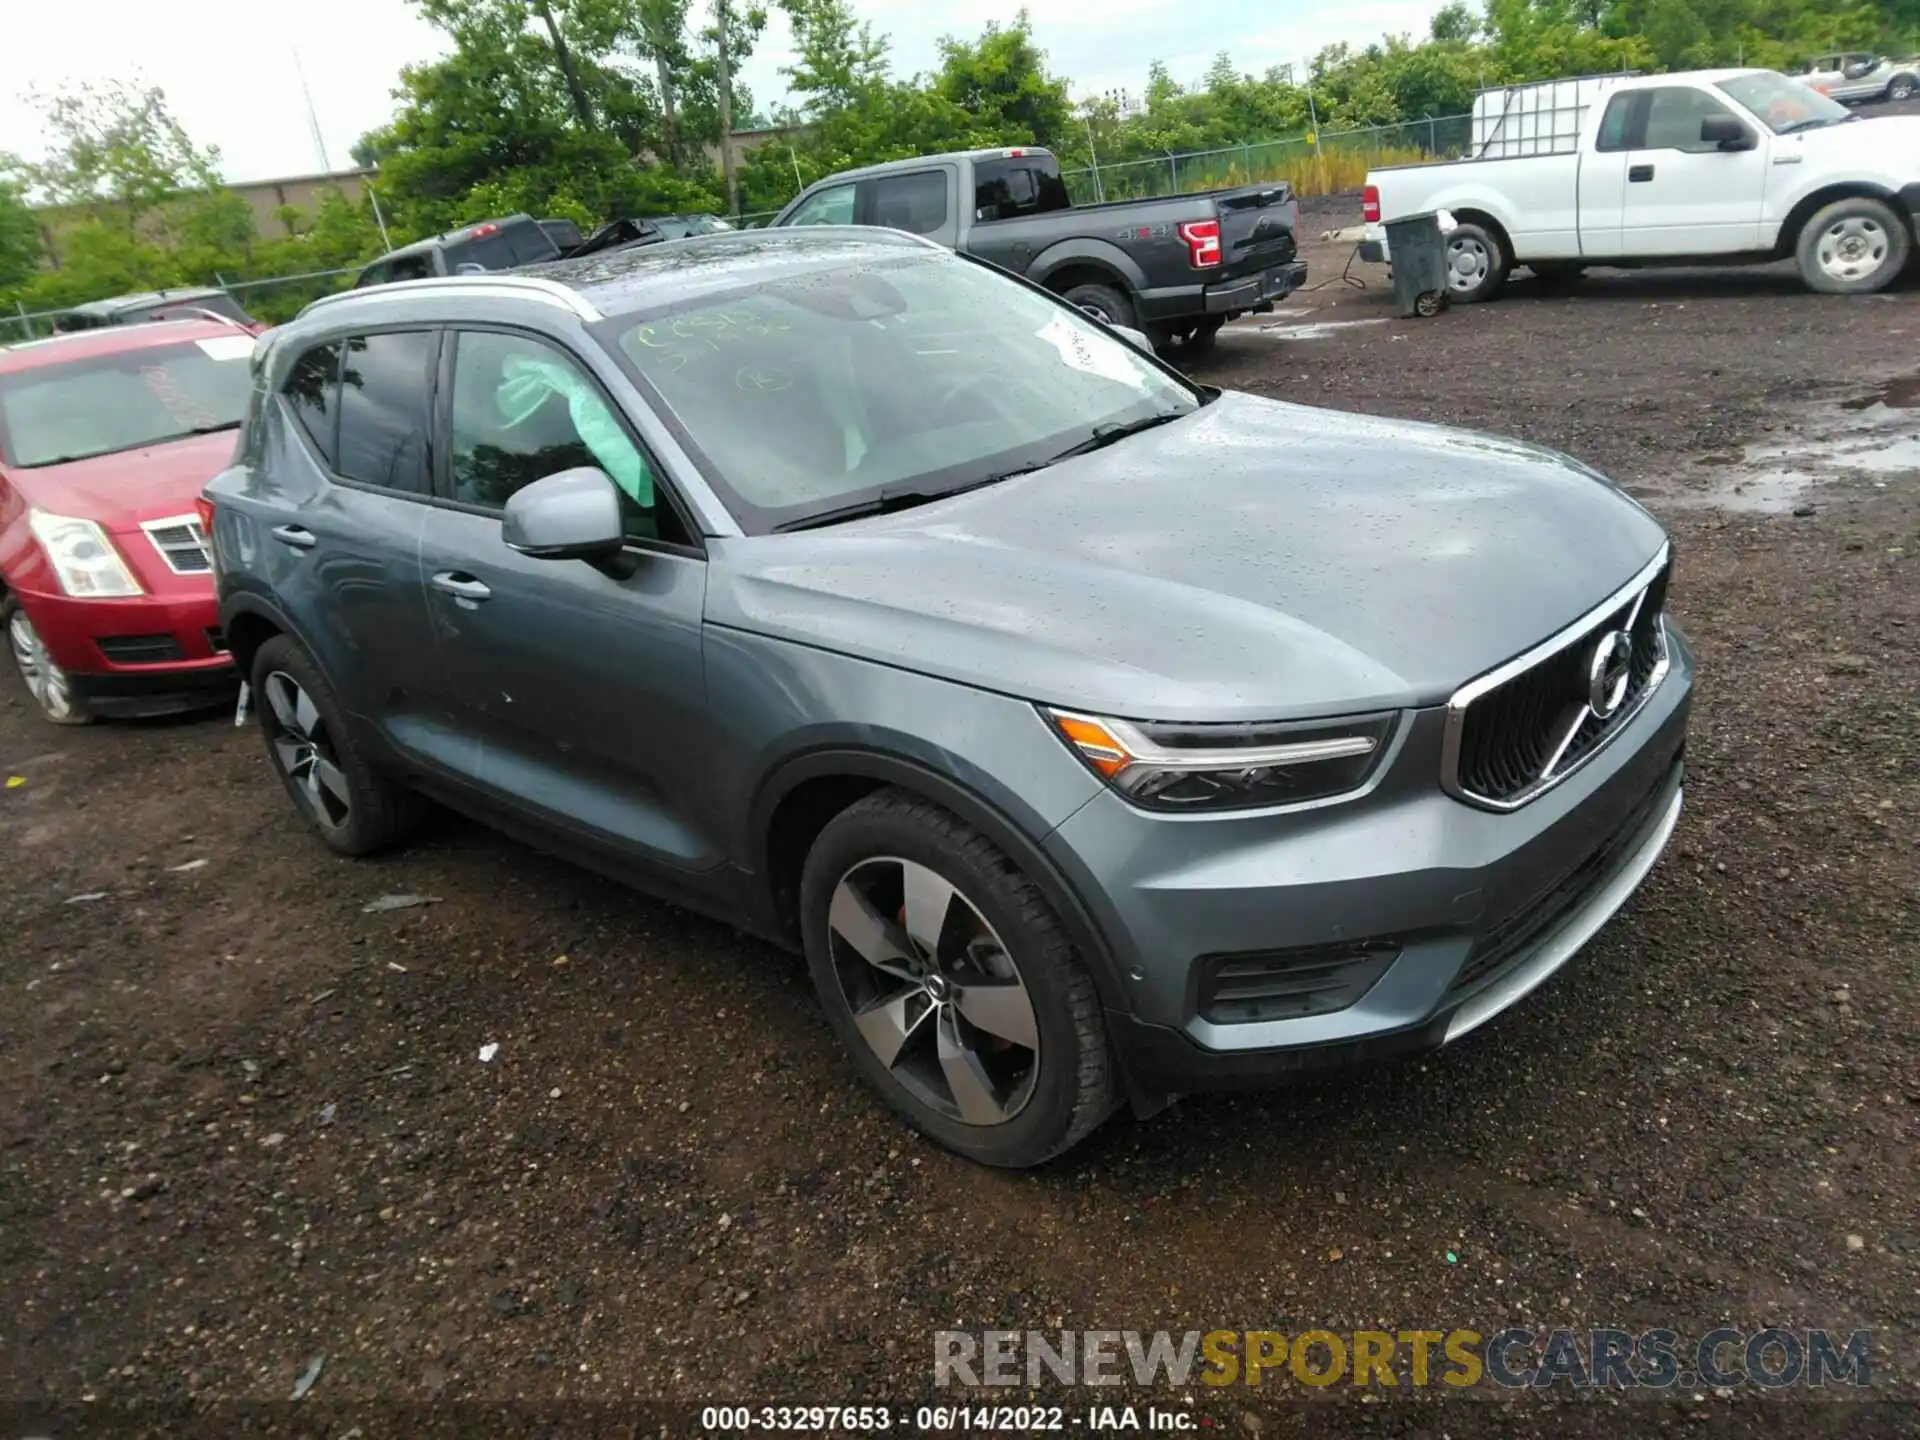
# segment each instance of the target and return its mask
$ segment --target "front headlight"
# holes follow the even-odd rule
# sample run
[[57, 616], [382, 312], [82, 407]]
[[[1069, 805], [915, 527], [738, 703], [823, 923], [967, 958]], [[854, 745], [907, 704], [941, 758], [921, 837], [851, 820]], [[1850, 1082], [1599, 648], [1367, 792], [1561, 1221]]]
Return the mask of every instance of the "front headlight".
[[123, 598], [141, 595], [144, 591], [102, 528], [92, 520], [59, 516], [33, 509], [28, 515], [30, 531], [46, 553], [64, 592], [75, 598]]
[[1392, 712], [1331, 720], [1261, 724], [1206, 724], [1124, 721], [1044, 709], [1045, 717], [1082, 760], [1137, 805], [1161, 811], [1209, 811], [1285, 805], [1345, 794], [1361, 787], [1374, 771], [1392, 735], [1395, 717]]

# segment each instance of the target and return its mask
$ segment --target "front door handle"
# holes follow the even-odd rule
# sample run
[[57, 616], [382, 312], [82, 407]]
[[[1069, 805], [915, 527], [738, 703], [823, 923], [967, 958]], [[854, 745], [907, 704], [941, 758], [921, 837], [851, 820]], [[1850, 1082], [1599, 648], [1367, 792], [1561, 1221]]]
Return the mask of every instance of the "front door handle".
[[317, 543], [317, 538], [312, 532], [298, 525], [288, 524], [274, 527], [271, 532], [274, 539], [292, 548], [302, 550], [313, 549]]
[[490, 598], [491, 591], [487, 585], [464, 572], [449, 571], [433, 574], [431, 581], [433, 588], [463, 601], [478, 602]]
[[1650, 182], [1654, 177], [1654, 166], [1650, 164], [1630, 166], [1628, 173], [1628, 180], [1632, 183]]

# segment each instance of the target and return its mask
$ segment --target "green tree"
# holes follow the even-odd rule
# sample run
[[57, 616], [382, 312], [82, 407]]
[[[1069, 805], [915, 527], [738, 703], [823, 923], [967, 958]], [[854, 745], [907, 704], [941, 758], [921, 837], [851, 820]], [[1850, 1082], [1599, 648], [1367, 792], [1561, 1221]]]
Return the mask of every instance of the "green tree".
[[42, 258], [42, 244], [38, 221], [28, 206], [22, 187], [0, 177], [0, 295], [23, 284], [38, 271]]
[[52, 147], [42, 162], [24, 167], [32, 187], [54, 204], [81, 208], [97, 216], [110, 206], [130, 233], [150, 211], [181, 192], [218, 186], [218, 149], [197, 147], [172, 115], [161, 88], [109, 81], [74, 85], [50, 95], [37, 94]]

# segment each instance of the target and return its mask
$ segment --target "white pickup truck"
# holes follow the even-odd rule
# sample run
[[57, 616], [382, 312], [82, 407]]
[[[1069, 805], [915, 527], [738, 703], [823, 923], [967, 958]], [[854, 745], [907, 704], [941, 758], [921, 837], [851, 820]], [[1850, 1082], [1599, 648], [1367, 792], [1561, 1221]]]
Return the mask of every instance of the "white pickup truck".
[[1561, 81], [1484, 92], [1475, 102], [1471, 159], [1375, 170], [1366, 177], [1364, 260], [1389, 261], [1385, 222], [1426, 211], [1450, 211], [1457, 225], [1445, 235], [1450, 295], [1456, 303], [1491, 299], [1515, 266], [1527, 266], [1543, 281], [1565, 281], [1593, 264], [1614, 267], [1755, 263], [1794, 258], [1808, 287], [1833, 294], [1881, 290], [1901, 273], [1913, 248], [1914, 212], [1920, 205], [1920, 117], [1867, 118], [1775, 71], [1738, 69]]

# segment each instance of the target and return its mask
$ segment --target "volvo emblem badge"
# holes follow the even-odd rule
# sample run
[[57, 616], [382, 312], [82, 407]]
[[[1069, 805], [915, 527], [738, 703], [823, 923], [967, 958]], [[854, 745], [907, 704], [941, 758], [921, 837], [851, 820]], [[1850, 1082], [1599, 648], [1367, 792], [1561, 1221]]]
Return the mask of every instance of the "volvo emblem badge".
[[1588, 704], [1594, 716], [1602, 721], [1616, 713], [1626, 698], [1631, 678], [1632, 638], [1626, 630], [1617, 630], [1603, 635], [1595, 646], [1589, 666]]

